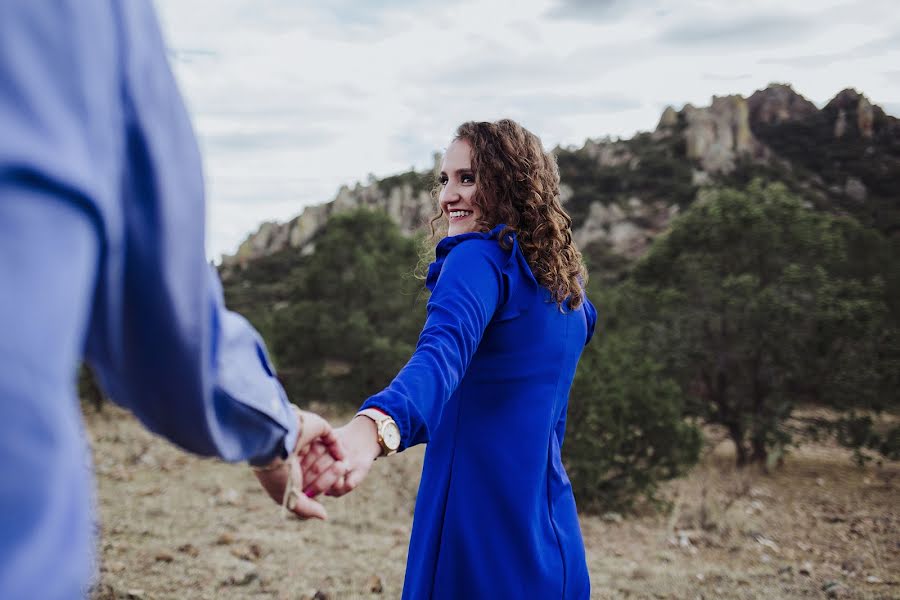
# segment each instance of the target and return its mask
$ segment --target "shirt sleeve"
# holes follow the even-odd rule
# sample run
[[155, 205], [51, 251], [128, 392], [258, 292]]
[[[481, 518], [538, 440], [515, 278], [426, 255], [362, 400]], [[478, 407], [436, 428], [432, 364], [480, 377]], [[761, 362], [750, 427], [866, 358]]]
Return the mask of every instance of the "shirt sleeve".
[[92, 338], [100, 342], [91, 352], [111, 389], [150, 428], [191, 452], [237, 461], [263, 462], [289, 451], [297, 435], [297, 423], [258, 333], [242, 317], [226, 309], [219, 280], [205, 260], [205, 207], [202, 165], [194, 133], [166, 56], [166, 48], [149, 2], [116, 3], [122, 43], [119, 79], [123, 109], [125, 175], [120, 192], [121, 229], [112, 231], [111, 245], [120, 247], [123, 253], [111, 256], [101, 281], [102, 300], [93, 323]]
[[[205, 261], [203, 246], [203, 195], [195, 144], [170, 75], [147, 1], [60, 0], [0, 1], [0, 491], [0, 595], [4, 598], [82, 598], [96, 572], [94, 499], [88, 471], [89, 451], [75, 388], [76, 368], [88, 344], [92, 362], [114, 387], [105, 387], [157, 431], [188, 449], [228, 458], [263, 460], [297, 435], [283, 393], [271, 373], [260, 342], [246, 322], [224, 309], [218, 284]], [[142, 81], [147, 107], [125, 102], [125, 72]]]
[[459, 385], [488, 325], [503, 297], [502, 251], [496, 241], [475, 239], [458, 244], [447, 256], [427, 307], [427, 317], [413, 356], [386, 389], [368, 399], [361, 408], [378, 408], [392, 416], [401, 430], [402, 448], [429, 441], [431, 432], [439, 424], [445, 404]]
[[[247, 321], [225, 308], [218, 279], [205, 260], [205, 208], [201, 161], [191, 125], [173, 77], [152, 7], [144, 0], [115, 3], [1, 3], [0, 55], [0, 200], [21, 225], [4, 233], [3, 245], [29, 251], [27, 261], [7, 262], [5, 287], [20, 271], [41, 275], [45, 291], [10, 285], [9, 305], [2, 318], [16, 321], [4, 349], [29, 363], [30, 381], [68, 376], [83, 350], [109, 396], [131, 410], [151, 429], [193, 453], [261, 463], [290, 449], [298, 426], [260, 338]], [[52, 253], [47, 238], [68, 239], [87, 231], [95, 238], [89, 245], [83, 238], [66, 253]], [[88, 298], [83, 311], [75, 299]]]

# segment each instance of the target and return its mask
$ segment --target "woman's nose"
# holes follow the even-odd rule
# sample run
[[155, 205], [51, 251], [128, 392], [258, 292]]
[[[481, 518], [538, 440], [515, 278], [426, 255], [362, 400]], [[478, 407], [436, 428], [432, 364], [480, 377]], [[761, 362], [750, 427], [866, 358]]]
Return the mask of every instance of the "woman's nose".
[[458, 191], [453, 184], [449, 183], [444, 188], [441, 200], [441, 204], [444, 206], [454, 203], [460, 199], [460, 195]]

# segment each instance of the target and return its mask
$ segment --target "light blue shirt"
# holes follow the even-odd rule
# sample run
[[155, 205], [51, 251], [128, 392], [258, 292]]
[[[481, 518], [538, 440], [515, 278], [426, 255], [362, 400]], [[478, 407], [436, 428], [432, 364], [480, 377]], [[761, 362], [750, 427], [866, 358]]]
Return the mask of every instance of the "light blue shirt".
[[152, 6], [144, 0], [0, 0], [0, 595], [4, 600], [84, 597], [93, 571], [93, 486], [74, 383], [79, 360], [85, 355], [108, 394], [131, 411], [149, 428], [191, 452], [236, 461], [264, 462], [287, 451], [298, 433], [285, 393], [276, 379], [259, 336], [243, 318], [224, 309], [221, 288], [204, 252], [204, 187], [195, 137], [171, 72]]

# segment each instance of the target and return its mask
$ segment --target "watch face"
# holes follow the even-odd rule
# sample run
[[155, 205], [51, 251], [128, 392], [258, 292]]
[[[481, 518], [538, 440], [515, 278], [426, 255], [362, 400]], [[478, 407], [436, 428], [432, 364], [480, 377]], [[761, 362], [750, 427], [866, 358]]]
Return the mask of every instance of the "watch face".
[[384, 425], [382, 433], [382, 438], [386, 447], [391, 451], [397, 450], [399, 448], [401, 439], [398, 426], [393, 422], [389, 422]]

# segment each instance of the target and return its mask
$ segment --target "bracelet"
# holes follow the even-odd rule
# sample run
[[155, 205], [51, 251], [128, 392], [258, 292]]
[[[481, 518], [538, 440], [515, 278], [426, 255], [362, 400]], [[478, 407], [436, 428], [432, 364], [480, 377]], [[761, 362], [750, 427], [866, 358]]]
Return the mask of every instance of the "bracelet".
[[[299, 455], [302, 448], [300, 442], [302, 438], [304, 426], [304, 419], [302, 411], [295, 404], [291, 404], [291, 407], [297, 416], [299, 421], [297, 438], [294, 447], [286, 460], [288, 467], [288, 477], [282, 502], [282, 518], [288, 518], [297, 504], [300, 491], [297, 486], [303, 483], [301, 470], [299, 464]], [[301, 478], [299, 482], [295, 482], [295, 472], [299, 474]]]
[[300, 497], [300, 491], [297, 486], [302, 484], [302, 473], [300, 482], [295, 481], [295, 473], [300, 473], [299, 460], [299, 455], [302, 449], [300, 442], [302, 438], [304, 427], [304, 419], [303, 412], [295, 405], [291, 403], [291, 407], [298, 419], [298, 432], [294, 447], [285, 459], [277, 459], [268, 465], [260, 467], [252, 467], [255, 472], [267, 472], [287, 466], [289, 471], [281, 506], [281, 513], [283, 518], [288, 518], [296, 506]]

